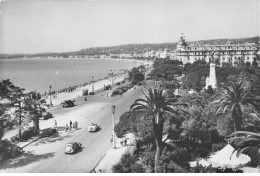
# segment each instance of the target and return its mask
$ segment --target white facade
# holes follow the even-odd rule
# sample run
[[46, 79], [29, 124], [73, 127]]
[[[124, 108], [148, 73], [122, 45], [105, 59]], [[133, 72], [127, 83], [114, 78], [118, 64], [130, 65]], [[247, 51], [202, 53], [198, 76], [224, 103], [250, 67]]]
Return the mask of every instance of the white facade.
[[238, 44], [230, 44], [230, 43], [223, 45], [188, 45], [185, 41], [185, 40], [181, 35], [180, 40], [177, 44], [177, 48], [175, 52], [175, 57], [172, 59], [177, 60], [184, 62], [183, 63], [183, 64], [190, 63], [192, 63], [198, 60], [205, 60], [206, 62], [210, 62], [209, 61], [213, 52], [218, 52], [220, 55], [220, 63], [221, 67], [224, 63], [229, 63], [233, 65], [234, 67], [239, 62], [243, 61], [244, 63], [248, 62], [252, 63], [257, 56], [259, 51], [259, 44], [252, 43]]

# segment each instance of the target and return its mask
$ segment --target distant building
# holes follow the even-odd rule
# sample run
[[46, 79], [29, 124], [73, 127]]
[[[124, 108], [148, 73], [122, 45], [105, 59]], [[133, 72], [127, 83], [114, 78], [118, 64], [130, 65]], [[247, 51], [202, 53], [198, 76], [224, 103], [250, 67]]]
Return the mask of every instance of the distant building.
[[185, 40], [183, 35], [182, 34], [176, 48], [175, 53], [170, 55], [170, 58], [174, 60], [178, 60], [183, 62], [183, 64], [190, 63], [192, 63], [198, 60], [204, 60], [209, 63], [211, 56], [212, 52], [218, 52], [220, 55], [220, 65], [222, 66], [223, 63], [229, 63], [233, 65], [234, 66], [239, 62], [244, 62], [244, 63], [248, 62], [252, 63], [257, 56], [260, 52], [260, 49], [259, 44], [253, 43], [236, 44], [228, 43], [224, 45], [191, 45], [187, 44]]

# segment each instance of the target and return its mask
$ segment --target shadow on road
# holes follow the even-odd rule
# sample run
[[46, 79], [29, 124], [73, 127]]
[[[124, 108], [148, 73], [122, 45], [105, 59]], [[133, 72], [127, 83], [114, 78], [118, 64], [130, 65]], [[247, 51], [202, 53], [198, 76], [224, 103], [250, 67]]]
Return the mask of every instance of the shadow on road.
[[65, 138], [69, 138], [71, 137], [70, 133], [72, 132], [67, 133], [69, 132], [61, 134], [59, 134], [57, 133], [49, 137], [42, 138], [35, 142], [34, 145], [35, 146], [37, 146], [41, 144], [45, 144], [61, 141], [65, 139]]
[[31, 152], [27, 152], [22, 154], [21, 155], [14, 159], [10, 159], [5, 162], [4, 163], [0, 165], [0, 169], [14, 169], [20, 167], [25, 166], [32, 163], [45, 159], [47, 159], [54, 156], [54, 153], [48, 153], [44, 154], [36, 155]]

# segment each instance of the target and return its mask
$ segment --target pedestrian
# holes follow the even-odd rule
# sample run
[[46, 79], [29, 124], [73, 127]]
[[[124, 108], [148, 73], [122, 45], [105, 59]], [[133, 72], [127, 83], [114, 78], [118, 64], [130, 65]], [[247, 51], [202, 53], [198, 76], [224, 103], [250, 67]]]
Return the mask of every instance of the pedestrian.
[[68, 128], [68, 124], [66, 124], [65, 130], [67, 133], [69, 126]]
[[111, 135], [111, 139], [110, 142], [113, 142], [113, 135]]
[[124, 144], [126, 147], [127, 144], [127, 140], [125, 136], [124, 138]]
[[75, 127], [76, 131], [78, 127], [78, 122], [76, 120], [75, 122]]
[[72, 125], [72, 121], [70, 119], [70, 130], [71, 132]]
[[75, 124], [74, 122], [73, 125], [73, 129], [76, 129]]
[[57, 128], [57, 121], [55, 120], [54, 128]]

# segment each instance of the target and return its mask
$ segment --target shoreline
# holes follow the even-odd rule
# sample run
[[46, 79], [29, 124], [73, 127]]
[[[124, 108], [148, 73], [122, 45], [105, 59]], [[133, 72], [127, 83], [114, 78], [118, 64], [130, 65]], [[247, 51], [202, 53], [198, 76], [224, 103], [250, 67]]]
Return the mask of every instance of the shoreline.
[[154, 61], [150, 60], [139, 59], [133, 58], [113, 58], [109, 57], [99, 58], [83, 58], [79, 57], [73, 58], [65, 58], [61, 57], [49, 58], [36, 57], [34, 58], [8, 58], [0, 59], [1, 60], [61, 60], [65, 59], [70, 60], [81, 60], [90, 59], [88, 60], [98, 59], [115, 60], [120, 60], [131, 61], [142, 62], [152, 63]]
[[[83, 97], [83, 91], [84, 91], [88, 90], [89, 94], [91, 92], [93, 92], [93, 86], [94, 88], [94, 92], [98, 92], [103, 89], [104, 89], [104, 86], [111, 85], [113, 86], [118, 82], [125, 80], [128, 74], [129, 73], [120, 73], [116, 75], [114, 75], [113, 80], [113, 85], [112, 84], [112, 77], [106, 77], [96, 80], [94, 80], [93, 84], [91, 83], [85, 83], [76, 85], [70, 87], [77, 87], [72, 90], [73, 91], [68, 91], [57, 93], [52, 94], [51, 96], [52, 102], [52, 107], [60, 104], [65, 100], [71, 100], [79, 97]], [[42, 98], [46, 99], [46, 104], [50, 104], [50, 100], [49, 95], [46, 96], [42, 94]], [[148, 63], [148, 67], [146, 63], [145, 67], [147, 69], [149, 68], [153, 65]], [[64, 88], [67, 89], [69, 88]]]

